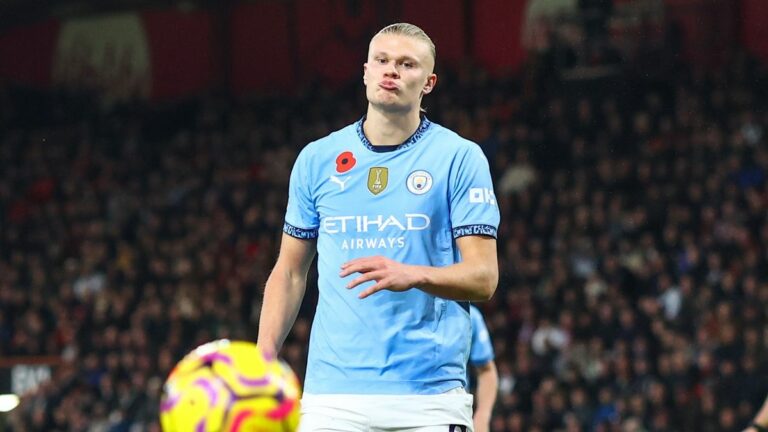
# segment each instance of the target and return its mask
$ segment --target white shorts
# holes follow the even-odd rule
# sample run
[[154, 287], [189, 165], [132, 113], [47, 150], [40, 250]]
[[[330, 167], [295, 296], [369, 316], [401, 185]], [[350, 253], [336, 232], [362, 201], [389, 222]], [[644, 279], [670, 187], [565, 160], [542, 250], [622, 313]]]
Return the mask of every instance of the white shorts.
[[473, 430], [472, 414], [473, 396], [460, 387], [445, 393], [434, 395], [396, 395], [304, 394], [301, 401], [301, 417], [299, 432], [327, 432], [331, 431], [352, 432], [392, 432], [396, 431], [419, 432], [469, 432]]

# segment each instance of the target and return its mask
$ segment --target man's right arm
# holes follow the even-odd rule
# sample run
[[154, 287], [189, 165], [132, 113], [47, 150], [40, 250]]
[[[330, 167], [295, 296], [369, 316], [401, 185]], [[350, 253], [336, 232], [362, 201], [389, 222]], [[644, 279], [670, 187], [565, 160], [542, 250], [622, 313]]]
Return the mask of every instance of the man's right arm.
[[491, 419], [498, 392], [498, 371], [494, 360], [487, 361], [487, 363], [475, 366], [477, 384], [475, 392], [475, 398], [476, 404], [473, 419], [475, 432], [487, 432], [490, 428]]
[[278, 259], [266, 283], [260, 316], [257, 344], [266, 352], [278, 353], [296, 318], [305, 292], [308, 271], [316, 251], [316, 239], [309, 240], [299, 239], [283, 233]]

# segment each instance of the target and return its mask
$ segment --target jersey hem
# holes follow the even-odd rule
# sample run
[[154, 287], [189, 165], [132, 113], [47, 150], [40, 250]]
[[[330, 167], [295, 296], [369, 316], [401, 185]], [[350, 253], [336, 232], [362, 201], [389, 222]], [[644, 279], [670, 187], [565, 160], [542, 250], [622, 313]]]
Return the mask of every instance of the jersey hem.
[[358, 380], [353, 381], [333, 379], [313, 379], [307, 378], [304, 387], [304, 392], [311, 394], [348, 394], [413, 395], [411, 394], [424, 395], [441, 394], [460, 387], [465, 387], [465, 385], [461, 380], [457, 379], [439, 382], [409, 381]]
[[493, 361], [495, 357], [486, 357], [488, 358], [483, 358], [475, 360], [470, 359], [469, 364], [473, 366], [479, 366], [487, 364]]

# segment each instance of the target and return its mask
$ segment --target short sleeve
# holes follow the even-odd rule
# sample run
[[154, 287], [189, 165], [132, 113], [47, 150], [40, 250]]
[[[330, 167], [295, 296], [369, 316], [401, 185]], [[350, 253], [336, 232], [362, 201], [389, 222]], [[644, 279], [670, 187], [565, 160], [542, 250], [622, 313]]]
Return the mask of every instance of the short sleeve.
[[493, 360], [495, 356], [490, 336], [481, 313], [475, 306], [470, 306], [470, 312], [472, 331], [472, 337], [469, 363], [474, 366], [483, 365]]
[[295, 162], [290, 176], [288, 200], [283, 231], [287, 234], [300, 239], [312, 239], [318, 237], [319, 220], [314, 200], [312, 194], [312, 186], [310, 180], [309, 155], [306, 149], [300, 153]]
[[451, 174], [450, 203], [451, 223], [454, 238], [470, 235], [480, 235], [496, 237], [500, 218], [488, 162], [478, 145], [474, 144], [458, 157]]

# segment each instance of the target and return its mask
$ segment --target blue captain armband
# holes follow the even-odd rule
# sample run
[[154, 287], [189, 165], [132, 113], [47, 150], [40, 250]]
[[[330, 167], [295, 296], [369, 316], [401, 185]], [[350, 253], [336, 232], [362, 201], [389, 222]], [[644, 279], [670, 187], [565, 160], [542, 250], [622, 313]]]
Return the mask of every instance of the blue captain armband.
[[497, 230], [494, 226], [481, 224], [477, 224], [473, 225], [467, 225], [459, 227], [453, 228], [452, 232], [454, 239], [465, 236], [478, 235], [488, 236], [490, 237], [497, 238]]
[[283, 232], [295, 238], [308, 240], [309, 239], [314, 239], [318, 237], [318, 229], [305, 229], [296, 227], [286, 222], [284, 222]]

